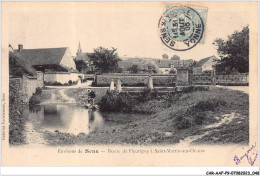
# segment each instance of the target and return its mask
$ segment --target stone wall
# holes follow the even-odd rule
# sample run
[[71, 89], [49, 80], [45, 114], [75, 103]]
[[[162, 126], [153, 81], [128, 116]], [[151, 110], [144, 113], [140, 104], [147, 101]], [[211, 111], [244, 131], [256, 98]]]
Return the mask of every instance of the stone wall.
[[39, 72], [37, 72], [37, 78], [31, 77], [29, 77], [25, 75], [24, 74], [22, 78], [11, 78], [9, 81], [9, 85], [10, 91], [9, 89], [10, 94], [10, 98], [14, 96], [16, 100], [13, 101], [18, 101], [24, 103], [28, 103], [32, 95], [36, 92], [36, 88], [41, 87], [43, 87], [43, 73]]
[[249, 75], [247, 74], [239, 74], [235, 75], [216, 75], [216, 84], [221, 85], [248, 85], [249, 83]]
[[94, 81], [95, 77], [95, 74], [84, 74], [83, 79], [93, 79]]
[[[143, 86], [147, 85], [149, 75], [143, 74], [104, 74], [102, 75], [96, 75], [96, 77], [95, 82], [97, 86], [109, 86], [112, 79], [113, 79], [115, 83], [117, 79], [120, 79], [123, 86]], [[153, 85], [156, 86], [175, 86], [176, 82], [176, 75], [151, 75], [153, 79]]]
[[77, 73], [61, 72], [56, 73], [58, 72], [51, 72], [49, 73], [45, 73], [44, 76], [44, 82], [49, 83], [53, 83], [57, 82], [58, 83], [65, 84], [69, 82], [71, 80], [72, 82], [80, 80], [79, 79], [79, 75], [82, 75]]
[[41, 72], [37, 71], [37, 87], [43, 87], [44, 85], [44, 76], [43, 72]]
[[[185, 72], [185, 76], [184, 77], [179, 70], [179, 74], [178, 78], [177, 77], [177, 76], [172, 74], [164, 75], [151, 75], [153, 79], [153, 85], [156, 86], [176, 86], [177, 84], [177, 79], [178, 79], [178, 85], [181, 86], [186, 86], [192, 83], [194, 85], [211, 85], [213, 82], [213, 77], [210, 75], [190, 75]], [[112, 79], [113, 79], [115, 83], [118, 78], [119, 78], [123, 86], [143, 86], [147, 85], [149, 75], [141, 74], [104, 74], [102, 75], [96, 75], [96, 77], [95, 82], [97, 86], [109, 86]], [[239, 85], [248, 85], [249, 81], [248, 78], [248, 74], [238, 74], [234, 75], [216, 75], [215, 80], [216, 84], [219, 85]]]
[[[248, 74], [236, 74], [234, 75], [216, 75], [215, 80], [217, 85], [248, 85], [249, 83]], [[208, 85], [212, 84], [213, 78], [212, 76], [208, 75], [209, 76], [203, 75], [192, 75], [192, 84], [197, 85]]]
[[12, 104], [20, 104], [22, 101], [23, 92], [22, 91], [22, 78], [13, 78], [9, 80], [9, 99], [10, 99], [9, 103]]

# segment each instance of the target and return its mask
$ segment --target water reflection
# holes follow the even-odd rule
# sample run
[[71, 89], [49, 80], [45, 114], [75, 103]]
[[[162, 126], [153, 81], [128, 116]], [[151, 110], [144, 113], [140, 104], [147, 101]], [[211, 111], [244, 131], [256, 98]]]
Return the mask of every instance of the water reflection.
[[97, 131], [105, 127], [109, 127], [115, 125], [128, 123], [136, 120], [141, 118], [146, 115], [135, 114], [115, 113], [106, 113], [102, 114], [102, 112], [89, 110], [75, 105], [56, 105], [42, 105], [35, 108], [37, 109], [31, 110], [25, 109], [23, 113], [24, 117], [27, 118], [29, 123], [32, 123], [34, 131], [42, 130], [43, 131], [47, 130], [53, 132], [57, 131], [69, 133], [72, 133], [76, 135], [80, 133], [84, 133], [88, 134], [91, 131]]
[[71, 133], [75, 134], [84, 133], [88, 134], [91, 130], [97, 130], [103, 127], [104, 121], [102, 117], [99, 112], [94, 112], [91, 110], [89, 110], [75, 106], [61, 105], [45, 105], [37, 107], [37, 111], [33, 110], [29, 111], [28, 109], [23, 112], [24, 116], [31, 122], [32, 122], [36, 129], [41, 129], [51, 131], [57, 131]]

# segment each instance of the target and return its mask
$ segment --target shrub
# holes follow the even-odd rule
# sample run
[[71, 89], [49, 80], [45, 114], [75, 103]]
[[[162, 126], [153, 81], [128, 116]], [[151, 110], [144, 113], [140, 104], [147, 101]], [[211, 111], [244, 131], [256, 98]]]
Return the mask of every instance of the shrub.
[[118, 93], [115, 91], [108, 91], [106, 95], [102, 97], [101, 101], [100, 102], [100, 110], [103, 111], [131, 111], [131, 110], [133, 106], [133, 102], [131, 96], [127, 93]]
[[208, 100], [203, 100], [198, 102], [194, 105], [187, 109], [182, 108], [182, 109], [176, 112], [170, 112], [168, 115], [168, 119], [173, 119], [172, 121], [174, 126], [178, 128], [177, 129], [181, 130], [183, 129], [187, 129], [193, 126], [194, 125], [201, 125], [206, 123], [210, 123], [214, 121], [216, 119], [209, 117], [207, 117], [206, 111], [215, 111], [218, 106], [222, 106], [226, 105], [226, 102], [218, 99], [210, 99]]
[[149, 101], [158, 97], [158, 91], [153, 89], [153, 90], [146, 88], [148, 89], [145, 89], [143, 90], [138, 98], [138, 101], [142, 102]]
[[221, 100], [215, 99], [209, 99], [211, 100], [200, 101], [194, 105], [191, 109], [191, 111], [214, 111], [216, 107], [220, 106], [221, 105], [226, 105], [226, 102]]
[[73, 81], [72, 83], [72, 80], [69, 80], [68, 83], [70, 85], [72, 85]]
[[182, 92], [185, 93], [190, 93], [194, 91], [208, 91], [209, 89], [209, 87], [201, 86], [188, 86], [190, 87], [185, 87]]
[[40, 95], [42, 92], [42, 88], [38, 87], [37, 89], [36, 87], [36, 92], [35, 93], [36, 95]]
[[194, 116], [194, 120], [195, 124], [200, 125], [201, 125], [206, 118], [206, 114], [203, 112], [197, 112], [192, 116]]
[[192, 124], [189, 119], [185, 118], [181, 118], [183, 119], [178, 123], [177, 124], [177, 129], [182, 130], [183, 129], [187, 129], [191, 127], [192, 125]]
[[33, 94], [33, 95], [29, 100], [29, 107], [30, 109], [33, 108], [33, 107], [41, 102], [41, 97], [39, 95]]

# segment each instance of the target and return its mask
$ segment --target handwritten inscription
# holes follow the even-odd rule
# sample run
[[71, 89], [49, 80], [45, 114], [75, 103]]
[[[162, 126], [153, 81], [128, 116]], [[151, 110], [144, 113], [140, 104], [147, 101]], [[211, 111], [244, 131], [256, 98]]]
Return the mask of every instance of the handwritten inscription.
[[247, 159], [248, 163], [252, 166], [254, 165], [256, 160], [257, 160], [258, 154], [258, 150], [257, 152], [253, 152], [256, 147], [256, 142], [253, 146], [252, 144], [251, 146], [243, 155], [239, 157], [236, 155], [234, 156], [234, 160], [237, 166], [238, 165], [242, 162], [242, 161], [245, 157]]

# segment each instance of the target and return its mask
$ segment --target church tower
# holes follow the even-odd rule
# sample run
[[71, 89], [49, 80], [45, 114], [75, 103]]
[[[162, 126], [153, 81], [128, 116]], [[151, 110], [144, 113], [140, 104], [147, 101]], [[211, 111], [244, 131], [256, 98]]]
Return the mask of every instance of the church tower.
[[79, 41], [79, 44], [77, 52], [77, 57], [81, 56], [82, 55], [82, 51], [81, 46]]

